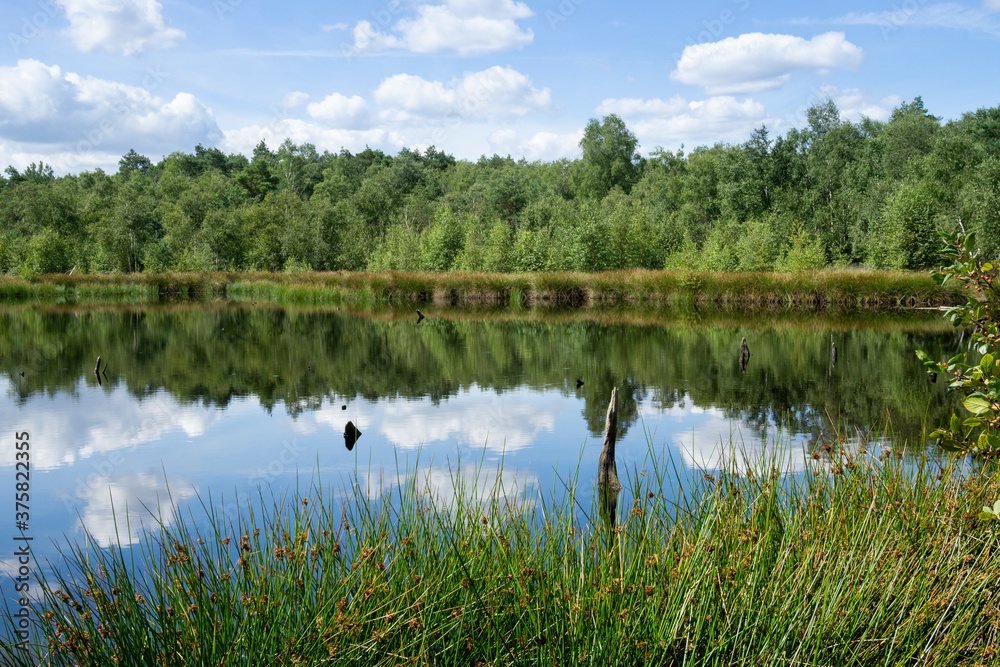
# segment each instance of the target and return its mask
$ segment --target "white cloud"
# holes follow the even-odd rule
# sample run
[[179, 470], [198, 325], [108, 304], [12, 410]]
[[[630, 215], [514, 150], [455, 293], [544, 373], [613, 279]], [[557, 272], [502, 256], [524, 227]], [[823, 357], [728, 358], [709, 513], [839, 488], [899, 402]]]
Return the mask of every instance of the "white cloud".
[[551, 100], [550, 89], [536, 89], [527, 76], [509, 67], [495, 66], [483, 71], [468, 73], [446, 85], [438, 81], [430, 81], [414, 75], [400, 74], [385, 79], [374, 92], [374, 98], [381, 108], [380, 116], [383, 120], [393, 122], [408, 122], [416, 120], [477, 119], [518, 116], [549, 107]]
[[487, 127], [482, 130], [487, 132], [487, 154], [510, 155], [516, 159], [522, 157], [529, 161], [537, 161], [550, 162], [566, 158], [570, 159], [579, 157], [581, 153], [579, 143], [583, 135], [582, 129], [571, 132], [536, 131], [529, 134], [519, 134], [518, 130], [510, 127], [489, 131]]
[[494, 153], [499, 154], [511, 154], [515, 152], [517, 144], [517, 132], [513, 129], [508, 128], [492, 131], [487, 138], [488, 143]]
[[401, 135], [383, 128], [355, 129], [327, 128], [316, 123], [290, 118], [276, 120], [266, 125], [251, 125], [225, 131], [217, 147], [224, 152], [249, 155], [260, 141], [264, 140], [270, 146], [279, 146], [287, 137], [297, 144], [312, 143], [320, 150], [339, 151], [342, 147], [352, 151], [361, 151], [367, 146], [384, 150], [388, 152], [396, 152], [405, 145]]
[[78, 49], [89, 52], [97, 48], [113, 53], [124, 55], [139, 54], [151, 48], [168, 48], [185, 37], [184, 31], [166, 27], [162, 14], [162, 5], [155, 0], [57, 0], [59, 6], [63, 8], [70, 23], [65, 33]]
[[878, 27], [885, 38], [904, 27], [933, 27], [986, 33], [996, 35], [1000, 34], [1000, 24], [989, 14], [1000, 10], [1000, 0], [984, 0], [981, 9], [973, 8], [956, 3], [943, 3], [921, 6], [915, 3], [905, 3], [900, 7], [884, 11], [859, 13], [855, 12], [823, 22], [831, 24], [852, 25], [872, 25]]
[[615, 114], [624, 117], [630, 117], [652, 115], [660, 116], [677, 114], [689, 110], [690, 104], [679, 95], [675, 96], [666, 101], [659, 98], [650, 99], [632, 98], [607, 98], [596, 108], [595, 112], [602, 115]]
[[364, 50], [402, 49], [420, 53], [454, 53], [460, 56], [473, 56], [522, 47], [533, 42], [533, 32], [529, 29], [522, 29], [515, 21], [532, 16], [533, 12], [523, 3], [512, 0], [447, 0], [441, 5], [426, 4], [417, 6], [415, 18], [402, 18], [391, 28], [398, 36], [379, 31], [368, 21], [360, 21], [354, 28], [355, 49]]
[[382, 33], [375, 29], [369, 21], [363, 20], [356, 25], [352, 32], [354, 39], [354, 47], [359, 50], [380, 50], [398, 48], [404, 48], [404, 45], [395, 37]]
[[835, 67], [853, 69], [860, 67], [863, 55], [861, 49], [847, 40], [842, 32], [828, 32], [808, 40], [790, 35], [749, 33], [715, 42], [685, 47], [675, 70], [671, 74], [671, 79], [687, 84], [701, 86], [710, 94], [758, 92], [779, 87], [785, 83], [792, 72], [800, 70], [822, 70]]
[[572, 158], [579, 157], [580, 153], [579, 143], [583, 136], [583, 129], [570, 133], [555, 133], [547, 131], [540, 131], [535, 133], [529, 138], [518, 146], [519, 150], [513, 154], [522, 155], [529, 160], [550, 161], [562, 158]]
[[310, 95], [307, 93], [299, 91], [292, 91], [294, 92], [287, 93], [278, 104], [279, 108], [284, 109], [293, 109], [301, 106], [310, 100]]
[[891, 115], [893, 109], [897, 108], [902, 102], [902, 98], [896, 95], [891, 95], [875, 98], [858, 88], [842, 90], [834, 86], [821, 86], [818, 91], [821, 96], [830, 98], [836, 105], [840, 113], [842, 119], [857, 123], [864, 117], [880, 121], [887, 121]]
[[702, 100], [689, 101], [678, 95], [666, 100], [629, 98], [604, 100], [596, 109], [596, 113], [606, 115], [612, 113], [620, 115], [635, 133], [641, 145], [649, 147], [656, 146], [675, 146], [683, 143], [690, 147], [722, 141], [744, 141], [753, 130], [763, 125], [773, 128], [780, 124], [779, 120], [768, 116], [762, 104], [750, 98], [739, 100], [731, 96], [717, 96]]
[[13, 67], [0, 67], [0, 139], [6, 139], [8, 155], [18, 153], [55, 155], [76, 164], [66, 164], [70, 168], [92, 168], [94, 159], [107, 154], [122, 154], [133, 147], [138, 151], [148, 153], [168, 152], [199, 143], [213, 144], [222, 136], [211, 110], [191, 94], [179, 93], [168, 102], [152, 94], [149, 89], [91, 77], [85, 77], [30, 59], [20, 61]]
[[339, 93], [333, 93], [320, 102], [309, 104], [307, 108], [309, 115], [313, 118], [331, 127], [350, 128], [358, 128], [364, 126], [368, 119], [368, 105], [362, 97], [355, 95], [349, 98]]

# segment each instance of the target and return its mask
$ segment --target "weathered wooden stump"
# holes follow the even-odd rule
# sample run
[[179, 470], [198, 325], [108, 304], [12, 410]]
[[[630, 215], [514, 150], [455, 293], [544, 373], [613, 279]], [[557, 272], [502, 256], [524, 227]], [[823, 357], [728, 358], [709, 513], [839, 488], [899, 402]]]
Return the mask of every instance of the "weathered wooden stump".
[[742, 338], [739, 360], [740, 367], [742, 374], [746, 372], [748, 366], [750, 355], [749, 347], [745, 337]]
[[615, 444], [617, 431], [618, 409], [618, 388], [614, 387], [607, 411], [603, 445], [599, 460], [598, 477], [598, 488], [600, 508], [608, 533], [608, 545], [614, 544], [617, 512], [617, 499], [622, 486], [618, 478], [615, 457]]

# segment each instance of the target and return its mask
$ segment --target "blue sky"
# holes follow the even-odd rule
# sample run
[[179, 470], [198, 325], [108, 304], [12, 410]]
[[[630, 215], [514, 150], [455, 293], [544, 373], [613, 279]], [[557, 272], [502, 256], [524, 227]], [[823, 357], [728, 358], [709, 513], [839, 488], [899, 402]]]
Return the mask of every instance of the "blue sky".
[[578, 141], [588, 120], [617, 112], [637, 135], [641, 151], [741, 142], [763, 124], [775, 135], [803, 125], [807, 107], [831, 97], [847, 119], [886, 119], [896, 105], [920, 95], [929, 111], [948, 120], [975, 109], [1000, 105], [1000, 0], [815, 3], [712, 0], [705, 2], [609, 2], [602, 0], [381, 0], [374, 2], [264, 2], [260, 0], [5, 0], [0, 9], [0, 165], [45, 161], [61, 174], [101, 168], [115, 172], [120, 156], [132, 148], [156, 161], [175, 150], [191, 152], [197, 143], [247, 155], [262, 138], [274, 149], [287, 137], [329, 151], [436, 147], [465, 160], [495, 153], [542, 161], [579, 157]]

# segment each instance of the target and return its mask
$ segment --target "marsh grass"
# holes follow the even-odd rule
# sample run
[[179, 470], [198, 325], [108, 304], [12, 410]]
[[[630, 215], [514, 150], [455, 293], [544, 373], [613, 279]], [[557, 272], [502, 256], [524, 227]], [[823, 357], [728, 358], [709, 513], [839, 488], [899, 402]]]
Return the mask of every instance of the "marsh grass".
[[127, 274], [77, 275], [47, 274], [27, 280], [10, 276], [0, 276], [0, 300], [5, 301], [108, 301], [145, 302], [183, 298], [193, 298], [225, 295], [225, 286], [231, 282], [235, 274], [213, 273], [168, 273], [164, 274]]
[[[651, 446], [647, 460], [621, 475], [626, 486], [610, 538], [596, 514], [582, 502], [581, 468], [570, 478], [557, 478], [552, 495], [538, 498], [453, 474], [452, 500], [438, 499], [418, 473], [370, 498], [355, 485], [324, 488], [320, 482], [282, 495], [263, 492], [239, 516], [223, 516], [207, 498], [196, 515], [163, 527], [130, 549], [102, 549], [92, 542], [71, 546], [65, 562], [48, 581], [35, 615], [42, 664], [261, 664], [471, 665], [576, 664], [737, 665], [992, 665], [1000, 646], [999, 553], [997, 535], [975, 517], [979, 507], [998, 496], [998, 477], [935, 461], [904, 462], [890, 451], [821, 454], [804, 473], [783, 474], [767, 459], [755, 470], [706, 471], [695, 476], [674, 461], [657, 460]], [[3, 660], [25, 663], [24, 655], [8, 648]]]
[[952, 286], [940, 287], [925, 273], [850, 270], [791, 273], [724, 273], [684, 271], [625, 270], [593, 273], [561, 272], [510, 274], [462, 272], [307, 272], [272, 274], [225, 273], [94, 275], [43, 275], [31, 280], [9, 277], [0, 277], [0, 299], [10, 301], [37, 300], [154, 300], [222, 296], [237, 300], [295, 304], [372, 306], [414, 303], [508, 305], [541, 307], [637, 305], [647, 307], [705, 306], [764, 309], [879, 308], [957, 303], [962, 298]]

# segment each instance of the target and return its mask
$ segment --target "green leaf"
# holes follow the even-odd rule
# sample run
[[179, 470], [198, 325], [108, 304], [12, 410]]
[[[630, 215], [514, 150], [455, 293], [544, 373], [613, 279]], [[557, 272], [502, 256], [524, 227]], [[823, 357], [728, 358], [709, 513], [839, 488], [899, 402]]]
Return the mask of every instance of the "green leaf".
[[977, 448], [982, 451], [986, 451], [990, 449], [990, 443], [988, 434], [984, 432], [979, 436], [977, 443]]
[[961, 428], [961, 423], [957, 415], [953, 414], [950, 421], [950, 429], [953, 434], [957, 436], [960, 434]]
[[1000, 499], [999, 499], [994, 503], [993, 508], [993, 510], [992, 510], [994, 514], [1000, 516]]
[[971, 417], [962, 422], [963, 427], [974, 428], [982, 425], [983, 421], [976, 417]]
[[946, 437], [941, 437], [938, 443], [938, 446], [947, 451], [952, 452], [964, 452], [966, 448], [953, 439]]
[[994, 266], [991, 262], [984, 263], [981, 267], [983, 271], [988, 272], [993, 270]]
[[984, 511], [980, 512], [978, 516], [979, 519], [988, 521], [991, 520], [996, 520], [999, 518], [992, 513], [987, 511], [986, 512], [987, 508], [984, 508]]
[[979, 365], [982, 370], [987, 371], [994, 366], [995, 360], [992, 354], [985, 354], [981, 360]]
[[981, 396], [970, 396], [963, 401], [964, 407], [975, 415], [981, 415], [992, 411], [990, 402]]

